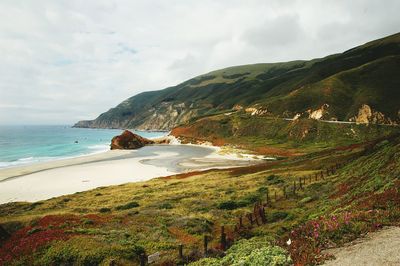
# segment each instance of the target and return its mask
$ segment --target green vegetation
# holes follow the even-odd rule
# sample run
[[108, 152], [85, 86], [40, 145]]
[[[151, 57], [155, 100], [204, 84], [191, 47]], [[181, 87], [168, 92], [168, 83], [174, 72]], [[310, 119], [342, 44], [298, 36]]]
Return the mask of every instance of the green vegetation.
[[196, 262], [189, 264], [191, 266], [246, 266], [260, 265], [283, 266], [292, 265], [292, 262], [287, 252], [283, 249], [279, 247], [275, 246], [271, 246], [270, 242], [262, 238], [255, 237], [250, 240], [241, 240], [232, 246], [228, 251], [226, 256], [221, 259], [211, 258], [213, 259], [208, 258], [200, 260]]
[[120, 205], [115, 208], [117, 210], [126, 210], [138, 207], [139, 205], [138, 203], [134, 201], [135, 202], [130, 202], [126, 204]]
[[[178, 125], [210, 115], [231, 111], [235, 106], [264, 108], [270, 116], [292, 118], [297, 114], [307, 117], [310, 111], [318, 110], [325, 104], [329, 105], [322, 118], [328, 120], [334, 119], [347, 121], [357, 115], [361, 106], [365, 104], [369, 105], [373, 111], [383, 113], [370, 118], [371, 122], [388, 123], [395, 121], [400, 122], [398, 103], [400, 99], [399, 87], [400, 83], [399, 71], [400, 67], [400, 33], [354, 48], [343, 53], [328, 56], [324, 58], [307, 61], [296, 61], [281, 63], [247, 65], [231, 67], [215, 71], [193, 78], [178, 85], [161, 90], [141, 93], [130, 98], [91, 121], [81, 121], [75, 126], [86, 127], [108, 127], [154, 129], [170, 129]], [[157, 114], [163, 114], [162, 118]]]
[[122, 262], [136, 260], [138, 256], [144, 251], [141, 247], [136, 246], [136, 244], [127, 242], [116, 245], [117, 244], [109, 245], [98, 241], [94, 239], [81, 237], [76, 237], [64, 242], [58, 241], [52, 244], [41, 256], [39, 260], [35, 261], [35, 265], [84, 265], [86, 266], [103, 264], [106, 265], [105, 260], [107, 257], [109, 262], [114, 258], [119, 260]]
[[184, 141], [182, 142], [210, 141], [217, 145], [229, 144], [241, 148], [251, 150], [258, 153], [279, 156], [289, 156], [321, 150], [331, 147], [343, 146], [367, 141], [399, 131], [399, 127], [378, 125], [337, 124], [307, 119], [299, 119], [295, 121], [289, 121], [276, 118], [261, 116], [252, 116], [246, 113], [238, 112], [228, 116], [224, 115], [217, 115], [201, 119], [189, 124], [173, 129], [172, 134]]
[[[236, 264], [252, 265], [271, 261], [277, 265], [285, 265], [292, 260], [303, 265], [317, 263], [325, 258], [319, 253], [327, 245], [339, 245], [371, 230], [400, 222], [399, 195], [400, 183], [400, 136], [393, 135], [374, 141], [319, 151], [259, 165], [234, 169], [216, 170], [193, 174], [184, 174], [142, 182], [100, 188], [35, 203], [13, 203], [0, 205], [0, 225], [10, 233], [11, 237], [3, 241], [0, 251], [0, 259], [14, 264], [47, 265], [52, 261], [68, 264], [106, 264], [112, 261], [118, 265], [138, 265], [140, 252], [145, 251], [147, 255], [160, 252], [160, 264], [177, 263], [178, 245], [183, 243], [185, 260], [196, 261], [202, 258], [203, 236], [209, 236], [209, 258], [193, 265], [225, 265]], [[265, 208], [266, 222], [251, 226], [246, 215], [252, 212], [254, 204], [260, 200], [265, 203], [268, 191], [271, 203]], [[229, 242], [234, 239], [234, 245], [227, 251], [227, 255], [221, 258], [219, 227], [224, 224]], [[315, 174], [338, 163], [342, 165], [335, 173], [323, 179], [314, 180]], [[294, 194], [290, 193], [293, 182], [298, 182], [299, 177], [314, 177]], [[233, 229], [238, 223], [239, 217], [243, 217], [243, 226], [238, 232]], [[283, 187], [287, 187], [288, 197], [283, 196]], [[289, 246], [285, 243], [289, 237], [293, 243]], [[276, 191], [277, 201], [273, 198]]]

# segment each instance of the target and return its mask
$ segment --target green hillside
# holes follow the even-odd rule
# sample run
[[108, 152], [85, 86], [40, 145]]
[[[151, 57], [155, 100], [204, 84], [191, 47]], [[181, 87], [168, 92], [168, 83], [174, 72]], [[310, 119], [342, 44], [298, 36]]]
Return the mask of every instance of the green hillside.
[[281, 63], [246, 65], [226, 68], [205, 74], [186, 81], [176, 86], [157, 91], [146, 92], [133, 96], [117, 106], [102, 114], [94, 120], [81, 121], [74, 126], [83, 127], [157, 129], [170, 129], [193, 118], [235, 108], [252, 108], [264, 110], [269, 114], [274, 116], [291, 118], [297, 114], [306, 117], [312, 112], [327, 104], [321, 119], [330, 120], [356, 120], [360, 112], [360, 108], [367, 104], [371, 115], [359, 121], [378, 123], [399, 123], [400, 119], [400, 89], [400, 33], [370, 42], [342, 53], [308, 61], [296, 61]]
[[335, 123], [320, 121], [312, 119], [306, 119], [286, 120], [274, 117], [264, 116], [253, 116], [242, 111], [238, 112], [212, 115], [196, 119], [194, 121], [178, 126], [171, 131], [171, 134], [178, 138], [183, 142], [196, 143], [207, 141], [219, 146], [225, 145], [229, 145], [248, 150], [262, 154], [276, 156], [285, 156], [306, 153], [334, 147], [360, 143], [376, 139], [380, 137], [400, 132], [399, 126], [377, 125], [370, 125], [347, 123]]

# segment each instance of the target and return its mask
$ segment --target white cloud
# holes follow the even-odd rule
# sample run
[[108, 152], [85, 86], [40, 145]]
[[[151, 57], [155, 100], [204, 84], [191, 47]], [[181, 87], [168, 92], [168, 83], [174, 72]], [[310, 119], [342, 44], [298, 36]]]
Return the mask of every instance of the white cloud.
[[191, 77], [223, 67], [248, 63], [281, 61], [319, 57], [344, 50], [373, 39], [394, 33], [398, 30], [400, 19], [396, 12], [400, 9], [399, 1], [356, 0], [352, 1], [305, 1], [223, 0], [219, 1], [147, 0], [138, 1], [122, 0], [55, 1], [49, 0], [26, 1], [18, 0], [2, 0], [0, 4], [0, 123], [35, 123], [39, 124], [58, 123], [72, 123], [78, 120], [93, 118], [127, 98], [142, 91], [160, 89], [174, 85]]

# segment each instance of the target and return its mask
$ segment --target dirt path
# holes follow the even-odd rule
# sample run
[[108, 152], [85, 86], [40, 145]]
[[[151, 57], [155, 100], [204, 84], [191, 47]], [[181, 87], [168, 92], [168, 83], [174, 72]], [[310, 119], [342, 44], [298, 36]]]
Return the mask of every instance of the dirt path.
[[347, 246], [344, 247], [327, 250], [327, 252], [333, 254], [336, 258], [335, 260], [327, 261], [324, 265], [356, 266], [361, 265], [375, 265], [379, 266], [388, 265], [400, 265], [400, 227], [387, 227], [379, 231], [369, 234], [364, 238], [360, 239]]

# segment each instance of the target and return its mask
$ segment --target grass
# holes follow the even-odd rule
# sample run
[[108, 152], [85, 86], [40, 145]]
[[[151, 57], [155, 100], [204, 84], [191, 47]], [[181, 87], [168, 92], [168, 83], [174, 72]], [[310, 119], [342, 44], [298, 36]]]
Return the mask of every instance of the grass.
[[239, 148], [250, 150], [257, 153], [268, 155], [285, 157], [290, 156], [311, 153], [329, 148], [348, 145], [367, 141], [399, 131], [399, 127], [395, 127], [374, 125], [338, 124], [328, 123], [307, 119], [301, 119], [294, 121], [288, 121], [278, 118], [266, 116], [254, 116], [244, 113], [238, 112], [229, 116], [223, 115], [215, 115], [210, 117], [206, 117], [189, 124], [183, 125], [172, 130], [172, 134], [188, 142], [205, 141], [210, 141], [215, 145], [233, 145]]
[[[333, 214], [343, 217], [344, 213], [350, 212], [359, 217], [365, 211], [377, 209], [386, 211], [381, 217], [366, 217], [365, 221], [354, 218], [350, 228], [338, 226], [338, 232], [332, 233], [328, 230], [319, 232], [323, 237], [323, 242], [318, 242], [317, 249], [307, 249], [301, 253], [282, 244], [288, 251], [295, 262], [305, 261], [312, 262], [328, 240], [339, 244], [347, 239], [351, 239], [374, 227], [376, 223], [387, 224], [398, 221], [397, 191], [400, 160], [400, 138], [391, 139], [320, 151], [279, 161], [269, 162], [259, 166], [201, 172], [193, 175], [179, 175], [142, 182], [100, 188], [35, 203], [13, 203], [0, 205], [0, 225], [13, 235], [0, 247], [0, 259], [14, 263], [44, 265], [50, 261], [85, 263], [105, 263], [113, 260], [124, 265], [138, 263], [138, 254], [143, 250], [148, 254], [159, 252], [165, 265], [176, 262], [178, 244], [184, 243], [185, 255], [193, 261], [201, 256], [203, 235], [210, 236], [210, 249], [217, 251], [219, 247], [219, 231], [221, 225], [225, 225], [228, 236], [236, 239], [260, 236], [274, 240], [275, 245], [286, 240], [292, 230], [302, 232], [315, 219]], [[239, 234], [233, 232], [239, 218], [252, 211], [254, 202], [265, 200], [267, 191], [272, 199], [275, 191], [281, 199], [283, 187], [292, 185], [300, 177], [308, 176], [336, 163], [347, 163], [337, 173], [328, 179], [309, 182], [304, 190], [285, 200], [280, 200], [267, 208], [267, 224], [250, 227], [244, 218], [245, 229]], [[295, 242], [314, 247], [306, 238], [291, 236]], [[10, 245], [17, 247], [12, 253], [5, 253], [4, 248]]]

